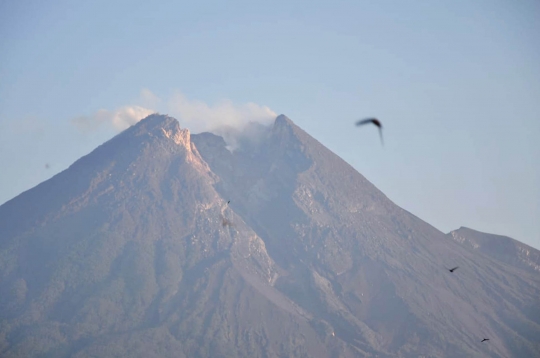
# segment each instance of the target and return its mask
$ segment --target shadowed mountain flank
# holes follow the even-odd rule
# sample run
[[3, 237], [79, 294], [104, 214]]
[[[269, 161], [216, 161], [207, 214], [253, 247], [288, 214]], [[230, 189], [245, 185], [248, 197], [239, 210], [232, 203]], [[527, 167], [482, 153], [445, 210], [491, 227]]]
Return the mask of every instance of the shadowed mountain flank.
[[[446, 235], [394, 204], [362, 175], [281, 114], [270, 127], [254, 123], [246, 132], [257, 136], [236, 136], [233, 147], [222, 137], [211, 133], [191, 134], [173, 118], [153, 114], [75, 162], [70, 168], [0, 206], [0, 357], [108, 357], [119, 356], [146, 357], [509, 357], [536, 356], [540, 350], [540, 275], [531, 263], [539, 252], [509, 238], [491, 240], [491, 235], [461, 229]], [[446, 268], [458, 266], [452, 274]]]

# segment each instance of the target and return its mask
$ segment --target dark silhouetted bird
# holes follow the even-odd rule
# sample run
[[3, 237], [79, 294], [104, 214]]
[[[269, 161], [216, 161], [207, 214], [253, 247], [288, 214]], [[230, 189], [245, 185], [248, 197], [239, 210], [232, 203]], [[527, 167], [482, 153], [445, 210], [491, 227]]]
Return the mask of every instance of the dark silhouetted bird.
[[381, 144], [385, 145], [384, 144], [382, 132], [382, 125], [380, 121], [378, 119], [374, 118], [369, 118], [361, 120], [360, 120], [356, 122], [356, 126], [360, 126], [362, 125], [371, 123], [378, 127], [379, 132], [381, 141]]
[[230, 203], [230, 199], [227, 203], [228, 205]]
[[489, 339], [485, 338], [480, 342], [489, 341]]
[[457, 269], [460, 267], [453, 267], [455, 268], [447, 269], [452, 273]]
[[50, 167], [50, 166], [47, 162], [45, 165], [46, 170], [47, 169], [51, 168]]

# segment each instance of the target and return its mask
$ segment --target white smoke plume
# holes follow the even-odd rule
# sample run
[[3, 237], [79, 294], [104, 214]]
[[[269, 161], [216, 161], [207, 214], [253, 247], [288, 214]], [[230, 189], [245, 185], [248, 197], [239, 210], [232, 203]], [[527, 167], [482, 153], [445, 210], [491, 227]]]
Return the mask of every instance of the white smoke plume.
[[150, 109], [138, 106], [124, 106], [112, 111], [104, 109], [101, 109], [91, 116], [82, 116], [72, 119], [72, 123], [80, 130], [84, 132], [93, 131], [104, 125], [111, 126], [116, 130], [121, 131], [136, 123], [156, 111]]
[[270, 125], [277, 115], [270, 108], [253, 103], [249, 103], [238, 105], [229, 100], [223, 100], [211, 105], [202, 101], [189, 99], [180, 92], [174, 93], [168, 100], [164, 101], [149, 90], [143, 89], [134, 105], [124, 106], [114, 110], [101, 109], [91, 116], [83, 116], [72, 119], [72, 123], [80, 130], [84, 132], [94, 131], [103, 126], [111, 127], [118, 131], [125, 129], [151, 114], [157, 112], [166, 113], [177, 119], [182, 127], [188, 129], [193, 133], [208, 131], [223, 136], [230, 150], [236, 150], [243, 141], [259, 142], [263, 135], [263, 125]]
[[211, 106], [204, 102], [196, 100], [190, 100], [180, 93], [175, 93], [168, 102], [168, 108], [170, 115], [178, 119], [181, 125], [196, 133], [204, 131], [214, 131], [217, 129], [231, 127], [237, 130], [242, 130], [245, 126], [251, 122], [266, 124], [271, 123], [277, 115], [270, 108], [253, 103], [248, 103], [241, 105], [236, 105], [229, 100], [223, 100]]

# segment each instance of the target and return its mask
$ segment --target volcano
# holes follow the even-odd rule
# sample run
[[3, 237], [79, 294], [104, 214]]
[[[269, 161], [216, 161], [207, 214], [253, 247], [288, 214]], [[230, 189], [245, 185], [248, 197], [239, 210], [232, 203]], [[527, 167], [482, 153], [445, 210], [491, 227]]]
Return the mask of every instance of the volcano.
[[[463, 228], [446, 235], [395, 204], [362, 175], [281, 114], [270, 127], [251, 123], [253, 136], [239, 136], [233, 151], [222, 136], [210, 133], [192, 134], [169, 116], [154, 113], [78, 160], [64, 171], [0, 206], [0, 357], [452, 357], [540, 357], [540, 252], [509, 238]], [[453, 274], [446, 268], [460, 266]]]

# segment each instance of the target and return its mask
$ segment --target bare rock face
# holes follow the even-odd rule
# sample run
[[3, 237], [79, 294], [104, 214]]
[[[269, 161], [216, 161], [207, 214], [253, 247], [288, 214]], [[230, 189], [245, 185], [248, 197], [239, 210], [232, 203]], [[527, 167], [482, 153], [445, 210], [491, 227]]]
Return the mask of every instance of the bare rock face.
[[[511, 357], [539, 356], [540, 349], [540, 276], [534, 263], [539, 251], [512, 240], [461, 229], [445, 235], [394, 204], [359, 173], [282, 115], [269, 128], [253, 123], [246, 137], [237, 137], [233, 148], [222, 137], [211, 133], [191, 134], [169, 116], [152, 115], [110, 140], [60, 174], [0, 206], [0, 357], [111, 357], [115, 356], [148, 357]], [[446, 271], [449, 266], [461, 267], [453, 273]]]

